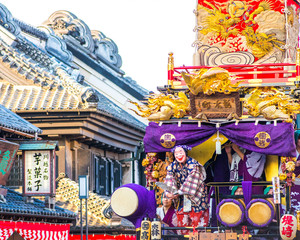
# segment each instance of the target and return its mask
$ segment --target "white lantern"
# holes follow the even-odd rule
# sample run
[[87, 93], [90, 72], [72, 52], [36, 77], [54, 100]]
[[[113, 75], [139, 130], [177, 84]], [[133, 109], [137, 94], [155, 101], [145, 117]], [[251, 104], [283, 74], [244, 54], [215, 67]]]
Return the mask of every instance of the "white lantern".
[[297, 230], [297, 220], [295, 216], [290, 214], [286, 214], [282, 216], [280, 220], [280, 234], [282, 239], [285, 240], [291, 240], [295, 238]]

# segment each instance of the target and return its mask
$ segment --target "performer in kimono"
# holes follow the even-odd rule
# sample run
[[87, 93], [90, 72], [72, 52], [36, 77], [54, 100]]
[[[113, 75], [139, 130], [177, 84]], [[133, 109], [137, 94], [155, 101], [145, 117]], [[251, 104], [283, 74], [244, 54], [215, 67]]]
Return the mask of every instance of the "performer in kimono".
[[[191, 148], [185, 145], [174, 146], [173, 150], [175, 161], [170, 164], [167, 168], [167, 174], [165, 182], [168, 186], [172, 188], [172, 192], [167, 192], [166, 196], [177, 201], [177, 213], [178, 227], [192, 226], [196, 227], [200, 226], [204, 227], [208, 225], [209, 217], [208, 204], [207, 187], [204, 181], [206, 177], [206, 173], [204, 167], [194, 159], [187, 156], [187, 151], [191, 149]], [[180, 231], [179, 234], [186, 234], [190, 231]]]
[[[177, 226], [177, 216], [171, 199], [167, 197], [165, 191], [162, 195], [162, 207], [158, 208], [157, 207], [156, 213], [161, 220], [163, 225], [166, 226], [173, 227]], [[176, 231], [166, 230], [162, 231], [163, 235], [171, 235], [175, 233], [176, 233]]]
[[[264, 167], [266, 160], [266, 155], [259, 153], [246, 150], [244, 154], [239, 147], [233, 147], [234, 151], [240, 156], [241, 160], [240, 162], [239, 160], [238, 171], [239, 179], [243, 181], [250, 181], [254, 182], [261, 181], [264, 169]], [[263, 194], [264, 189], [263, 186], [256, 186], [252, 187], [252, 194]]]
[[[214, 153], [213, 155], [204, 165], [207, 175], [205, 182], [207, 183], [212, 182], [230, 182], [230, 165], [232, 161], [232, 154], [234, 153], [231, 146], [232, 142], [228, 141], [221, 145], [221, 154]], [[210, 225], [216, 228], [217, 224], [216, 205], [215, 198], [211, 196], [214, 194], [214, 187], [209, 188], [210, 208], [210, 213], [209, 211], [210, 219]], [[224, 187], [219, 187], [219, 196], [226, 195], [230, 195], [231, 191], [228, 186]]]
[[[222, 145], [221, 148], [221, 154], [217, 154], [215, 151], [212, 157], [212, 158], [207, 161], [204, 166], [207, 174], [206, 181], [205, 180], [206, 183], [211, 182], [229, 182], [230, 178], [230, 166], [232, 158], [231, 151], [232, 153], [231, 144], [231, 143], [232, 142], [228, 141]], [[220, 187], [219, 190], [220, 194], [229, 195], [230, 195], [230, 191], [228, 187]]]
[[[242, 148], [239, 148], [236, 144], [232, 143], [232, 148], [235, 153], [231, 155], [231, 152], [228, 152], [228, 157], [230, 164], [231, 162], [230, 171], [230, 182], [237, 182], [239, 181], [238, 170], [238, 166], [241, 159], [241, 158], [237, 152], [237, 151], [241, 151], [242, 154], [244, 154], [246, 150]], [[231, 190], [234, 187], [230, 187]]]
[[[291, 207], [292, 213], [296, 211], [300, 211], [300, 186], [298, 185], [293, 185], [291, 189]], [[298, 130], [294, 133], [295, 139], [297, 157], [297, 161], [296, 161], [294, 173], [296, 177], [300, 178], [300, 131]]]

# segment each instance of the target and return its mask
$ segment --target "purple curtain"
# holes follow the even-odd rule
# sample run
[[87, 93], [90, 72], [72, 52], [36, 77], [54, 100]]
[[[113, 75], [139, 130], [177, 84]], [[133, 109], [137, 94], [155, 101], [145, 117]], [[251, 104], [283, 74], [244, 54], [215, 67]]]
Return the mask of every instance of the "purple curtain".
[[[230, 140], [239, 146], [252, 151], [266, 154], [282, 156], [287, 156], [296, 157], [296, 148], [294, 140], [294, 130], [291, 123], [281, 122], [274, 126], [274, 124], [259, 124], [255, 125], [255, 122], [241, 122], [236, 125], [233, 123], [225, 123], [221, 124], [219, 131]], [[207, 124], [202, 124], [200, 128], [197, 123], [183, 123], [179, 127], [177, 123], [175, 124], [165, 124], [160, 125], [151, 121], [146, 129], [146, 133], [144, 139], [145, 152], [163, 152], [170, 151], [173, 145], [186, 145], [194, 147], [204, 142], [212, 136], [217, 130], [215, 123]], [[169, 145], [165, 144], [167, 139], [169, 141]]]
[[[226, 124], [222, 125], [219, 130], [225, 136], [231, 141], [239, 146], [251, 151], [265, 154], [282, 156], [291, 157], [296, 157], [296, 148], [294, 140], [294, 131], [293, 127], [291, 123], [282, 122], [277, 124], [275, 127], [274, 124], [270, 124], [266, 125], [260, 124], [255, 125], [255, 122], [246, 122], [244, 123], [240, 123], [236, 126], [234, 123]], [[261, 146], [259, 146], [261, 141], [257, 138], [260, 132], [266, 138], [261, 142]]]
[[[163, 124], [160, 126], [154, 122], [150, 122], [146, 129], [146, 133], [144, 137], [144, 142], [145, 152], [163, 152], [170, 151], [171, 148], [176, 145], [187, 145], [193, 147], [198, 145], [204, 142], [212, 136], [217, 130], [214, 125], [206, 125], [202, 124], [199, 128], [198, 123], [194, 124], [194, 123], [190, 124], [186, 123], [182, 124], [179, 128], [178, 124]], [[164, 147], [166, 139], [161, 139], [163, 135], [168, 133], [172, 134], [175, 138], [169, 139], [173, 144], [168, 147]]]

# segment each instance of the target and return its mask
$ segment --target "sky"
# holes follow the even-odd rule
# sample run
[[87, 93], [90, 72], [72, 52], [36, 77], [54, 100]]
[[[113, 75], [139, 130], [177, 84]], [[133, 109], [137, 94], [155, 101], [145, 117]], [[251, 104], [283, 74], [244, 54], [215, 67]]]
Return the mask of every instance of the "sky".
[[191, 66], [193, 62], [193, 54], [195, 50], [192, 44], [196, 38], [196, 34], [193, 30], [195, 26], [195, 16], [193, 12], [196, 7], [197, 0], [86, 0], [78, 1], [62, 0], [0, 0], [1, 3], [5, 5], [14, 17], [26, 23], [36, 27], [42, 24], [54, 12], [60, 10], [66, 10], [71, 12], [86, 23], [91, 30], [96, 30], [100, 31], [115, 42], [118, 47], [119, 53], [122, 59], [122, 65], [121, 69], [125, 72], [125, 76], [129, 76], [140, 85], [150, 91], [157, 92], [157, 86], [162, 86], [167, 84], [167, 74], [168, 52], [174, 52], [174, 66]]

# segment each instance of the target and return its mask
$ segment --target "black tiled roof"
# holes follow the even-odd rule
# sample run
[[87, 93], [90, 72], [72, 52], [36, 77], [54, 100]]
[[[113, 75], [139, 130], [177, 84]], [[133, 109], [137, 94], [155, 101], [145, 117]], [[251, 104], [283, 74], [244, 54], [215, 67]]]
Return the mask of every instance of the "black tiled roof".
[[22, 31], [30, 34], [39, 38], [43, 40], [47, 40], [48, 38], [47, 34], [44, 32], [35, 27], [28, 24], [18, 19], [14, 18], [13, 20], [18, 24]]
[[133, 126], [136, 128], [139, 128], [144, 131], [146, 127], [146, 125], [122, 109], [103, 95], [101, 93], [97, 92], [97, 96], [99, 97], [99, 101], [97, 109], [98, 109], [111, 115], [117, 119]]
[[38, 128], [18, 115], [9, 110], [2, 105], [0, 103], [0, 126], [15, 130], [27, 133], [40, 133], [43, 131], [42, 130]]
[[11, 189], [5, 187], [1, 187], [7, 189], [7, 195], [5, 196], [6, 202], [0, 200], [0, 214], [22, 215], [24, 217], [33, 215], [37, 217], [53, 218], [68, 219], [75, 219], [76, 215], [74, 212], [55, 206], [55, 209], [49, 209], [45, 207], [45, 203], [39, 199], [33, 198], [33, 203], [26, 203], [23, 198], [22, 194], [19, 193]]

